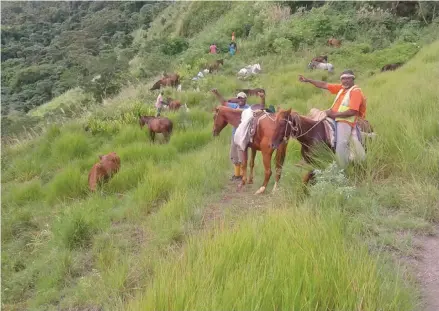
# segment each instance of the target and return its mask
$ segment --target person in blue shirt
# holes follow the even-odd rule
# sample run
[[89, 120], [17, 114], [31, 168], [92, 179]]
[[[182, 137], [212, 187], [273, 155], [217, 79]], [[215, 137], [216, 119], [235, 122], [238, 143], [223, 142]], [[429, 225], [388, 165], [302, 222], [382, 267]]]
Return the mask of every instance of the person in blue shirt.
[[[217, 89], [213, 89], [212, 92], [217, 98], [223, 106], [226, 106], [235, 109], [247, 109], [251, 107], [247, 103], [247, 95], [243, 92], [239, 92], [236, 96], [236, 98], [231, 98], [226, 101], [223, 97], [218, 91]], [[234, 143], [234, 135], [237, 129], [233, 127], [232, 132], [230, 152], [230, 156], [231, 160], [234, 165], [234, 174], [230, 180], [242, 180], [241, 170], [242, 154], [243, 153], [239, 152], [238, 145]]]

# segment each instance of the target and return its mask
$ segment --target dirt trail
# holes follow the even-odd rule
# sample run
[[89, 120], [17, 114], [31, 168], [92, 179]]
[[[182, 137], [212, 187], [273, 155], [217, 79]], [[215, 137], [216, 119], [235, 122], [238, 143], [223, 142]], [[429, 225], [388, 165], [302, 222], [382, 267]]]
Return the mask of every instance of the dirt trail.
[[437, 226], [435, 230], [435, 235], [433, 236], [423, 237], [419, 239], [417, 244], [420, 244], [421, 250], [420, 259], [415, 263], [416, 275], [420, 283], [423, 303], [419, 310], [428, 311], [439, 311], [439, 227]]
[[204, 229], [213, 226], [219, 226], [223, 228], [224, 224], [233, 225], [239, 219], [249, 213], [256, 212], [260, 213], [267, 209], [268, 209], [271, 196], [272, 187], [267, 187], [265, 193], [260, 195], [254, 195], [255, 191], [260, 188], [260, 182], [256, 180], [254, 184], [247, 185], [239, 192], [237, 192], [237, 188], [238, 182], [229, 181], [225, 189], [220, 193], [220, 197], [216, 200], [212, 200], [208, 207], [203, 214], [202, 225]]

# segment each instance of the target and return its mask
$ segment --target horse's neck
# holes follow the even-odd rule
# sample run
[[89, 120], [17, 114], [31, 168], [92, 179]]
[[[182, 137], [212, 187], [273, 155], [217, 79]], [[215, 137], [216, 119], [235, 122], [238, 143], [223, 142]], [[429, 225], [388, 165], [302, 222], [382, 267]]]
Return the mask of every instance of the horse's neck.
[[[300, 132], [298, 134], [298, 138], [299, 142], [304, 143], [306, 143], [309, 138], [307, 137], [309, 136], [307, 132], [318, 122], [302, 116], [299, 116], [300, 120], [300, 124], [299, 128]], [[307, 133], [306, 134], [306, 135], [303, 134]]]
[[241, 113], [240, 113], [237, 111], [225, 111], [225, 118], [228, 123], [235, 127], [238, 127], [240, 122], [241, 117]]

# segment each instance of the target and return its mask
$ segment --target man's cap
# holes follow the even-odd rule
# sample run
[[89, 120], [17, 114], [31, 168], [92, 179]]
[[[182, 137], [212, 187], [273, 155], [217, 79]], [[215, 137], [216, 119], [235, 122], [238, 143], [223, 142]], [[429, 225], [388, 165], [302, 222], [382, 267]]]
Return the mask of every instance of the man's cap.
[[237, 94], [237, 98], [247, 98], [247, 96], [244, 92], [240, 92]]

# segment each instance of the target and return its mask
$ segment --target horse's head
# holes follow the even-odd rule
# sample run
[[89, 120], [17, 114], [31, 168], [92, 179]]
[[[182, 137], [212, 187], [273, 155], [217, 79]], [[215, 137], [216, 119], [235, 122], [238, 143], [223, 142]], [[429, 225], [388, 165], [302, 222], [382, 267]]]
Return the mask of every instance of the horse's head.
[[223, 61], [225, 60], [221, 59], [216, 61], [218, 62], [216, 63], [223, 65]]
[[156, 117], [153, 116], [139, 116], [139, 120], [140, 126], [142, 129], [144, 125], [150, 123], [148, 122]]
[[311, 61], [308, 65], [308, 68], [311, 69], [315, 68], [316, 64], [316, 62], [315, 61]]
[[288, 139], [288, 138], [291, 134], [291, 129], [288, 125], [290, 121], [291, 108], [287, 110], [279, 109], [276, 115], [275, 124], [275, 130], [273, 135], [272, 138], [271, 148], [276, 149], [277, 149], [284, 139]]
[[213, 131], [213, 136], [218, 136], [219, 134], [222, 130], [228, 123], [221, 108], [223, 107], [219, 106], [215, 108], [214, 120]]
[[160, 89], [161, 83], [162, 83], [162, 79], [158, 81], [152, 86], [151, 90], [150, 88], [151, 92], [153, 90]]

